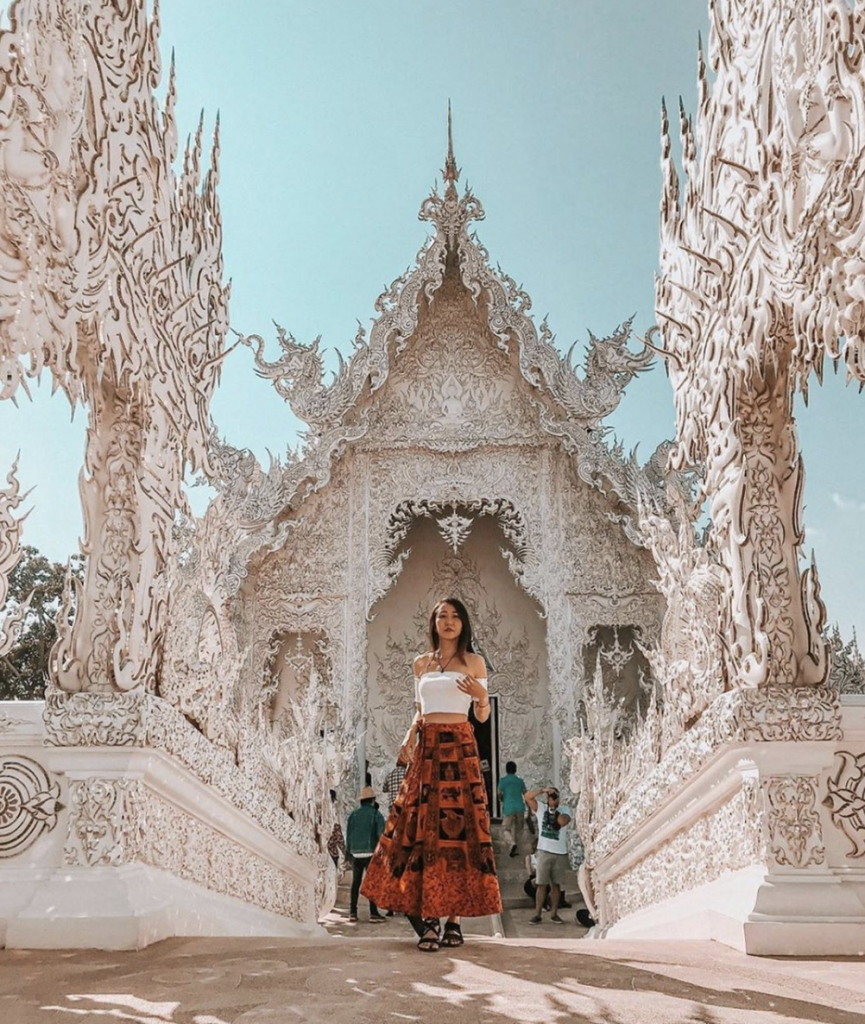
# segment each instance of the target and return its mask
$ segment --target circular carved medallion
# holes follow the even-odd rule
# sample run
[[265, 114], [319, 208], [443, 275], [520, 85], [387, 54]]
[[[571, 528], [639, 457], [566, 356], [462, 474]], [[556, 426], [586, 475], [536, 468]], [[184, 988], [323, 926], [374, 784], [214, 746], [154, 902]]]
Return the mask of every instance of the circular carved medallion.
[[0, 858], [11, 857], [21, 853], [34, 843], [41, 834], [54, 828], [57, 823], [57, 814], [61, 807], [59, 800], [60, 788], [58, 783], [52, 781], [43, 767], [32, 759], [18, 755], [0, 756]]

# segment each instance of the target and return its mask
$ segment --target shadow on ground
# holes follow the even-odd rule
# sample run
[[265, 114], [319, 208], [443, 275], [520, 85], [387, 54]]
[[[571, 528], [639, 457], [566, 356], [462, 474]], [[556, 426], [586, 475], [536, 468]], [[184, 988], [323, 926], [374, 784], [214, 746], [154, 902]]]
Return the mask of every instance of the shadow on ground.
[[418, 1021], [440, 1024], [638, 1024], [689, 1022], [707, 1024], [818, 1021], [822, 1024], [861, 1024], [865, 1018], [865, 988], [854, 981], [865, 965], [841, 961], [797, 963], [751, 959], [710, 943], [647, 944], [470, 940], [463, 949], [424, 955], [415, 949], [407, 926], [395, 921], [373, 934], [311, 942], [258, 939], [172, 939], [137, 953], [0, 951], [0, 1019], [6, 1024], [119, 1021], [141, 1024], [320, 1024], [379, 1024]]

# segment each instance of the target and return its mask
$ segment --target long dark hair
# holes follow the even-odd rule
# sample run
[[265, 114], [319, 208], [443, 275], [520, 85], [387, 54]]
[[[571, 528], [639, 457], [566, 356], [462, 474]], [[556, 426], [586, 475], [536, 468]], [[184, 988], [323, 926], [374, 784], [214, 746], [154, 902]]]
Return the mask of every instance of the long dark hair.
[[455, 598], [447, 598], [437, 602], [431, 612], [429, 624], [429, 638], [432, 652], [438, 651], [440, 644], [440, 640], [436, 625], [436, 618], [438, 610], [445, 604], [450, 605], [456, 612], [462, 624], [462, 628], [457, 641], [457, 653], [461, 656], [467, 653], [475, 653], [472, 641], [472, 629], [468, 610], [460, 600]]

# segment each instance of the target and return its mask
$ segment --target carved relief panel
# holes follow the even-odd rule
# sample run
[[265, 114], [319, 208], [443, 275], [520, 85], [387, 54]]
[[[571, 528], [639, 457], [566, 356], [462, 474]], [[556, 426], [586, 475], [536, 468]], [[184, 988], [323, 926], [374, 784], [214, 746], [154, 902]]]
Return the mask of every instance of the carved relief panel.
[[589, 628], [588, 643], [582, 648], [582, 660], [584, 676], [587, 680], [594, 674], [599, 662], [604, 686], [615, 700], [621, 702], [623, 713], [629, 717], [645, 709], [651, 684], [651, 674], [649, 664], [638, 646], [642, 641], [642, 630], [638, 627], [613, 625], [599, 625]]
[[595, 490], [583, 485], [571, 467], [562, 461], [561, 470], [569, 484], [561, 488], [564, 520], [566, 524], [566, 561], [568, 569], [567, 589], [575, 593], [616, 598], [653, 590], [649, 583], [657, 573], [650, 553], [629, 543], [622, 528], [611, 520], [611, 503]]

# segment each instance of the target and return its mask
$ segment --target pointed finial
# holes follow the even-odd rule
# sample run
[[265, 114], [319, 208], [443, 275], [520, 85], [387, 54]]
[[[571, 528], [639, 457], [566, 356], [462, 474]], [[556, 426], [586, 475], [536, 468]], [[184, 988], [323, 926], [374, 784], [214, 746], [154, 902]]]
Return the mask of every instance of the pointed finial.
[[455, 184], [459, 179], [459, 170], [456, 164], [453, 148], [452, 115], [451, 103], [449, 99], [448, 104], [448, 147], [445, 165], [442, 173], [446, 186], [446, 190], [455, 190]]

